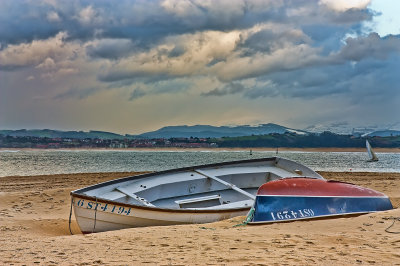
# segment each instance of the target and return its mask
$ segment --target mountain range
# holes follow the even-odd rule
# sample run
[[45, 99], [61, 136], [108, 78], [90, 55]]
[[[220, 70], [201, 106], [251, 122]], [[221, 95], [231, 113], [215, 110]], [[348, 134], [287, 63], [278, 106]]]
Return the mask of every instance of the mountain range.
[[[100, 131], [90, 131], [86, 132], [82, 131], [65, 131], [46, 129], [37, 129], [29, 130], [25, 129], [17, 130], [0, 130], [0, 134], [5, 136], [28, 137], [68, 138], [83, 139], [87, 138], [96, 139], [126, 139], [124, 138], [133, 139], [141, 138], [145, 139], [168, 138], [206, 138], [235, 137], [257, 135], [280, 134], [291, 133], [299, 135], [306, 135], [317, 132], [313, 131], [310, 131], [294, 129], [271, 123], [254, 126], [247, 125], [235, 126], [221, 126], [199, 125], [189, 126], [185, 125], [181, 126], [169, 126], [153, 131], [137, 135], [123, 135], [110, 132]], [[357, 135], [365, 137], [379, 136], [383, 137], [388, 136], [400, 136], [400, 131], [396, 130], [379, 130]]]
[[249, 136], [254, 135], [265, 135], [274, 133], [279, 134], [283, 134], [287, 132], [290, 132], [298, 134], [310, 134], [306, 131], [288, 128], [277, 124], [267, 123], [269, 124], [263, 124], [256, 126], [251, 126], [247, 125], [228, 127], [230, 126], [221, 126], [219, 127], [207, 125], [183, 126], [172, 126], [164, 127], [158, 130], [141, 134], [135, 137], [146, 138], [188, 138], [192, 137], [203, 138], [212, 137], [210, 138], [229, 137]]
[[26, 137], [36, 137], [59, 138], [83, 139], [87, 138], [96, 139], [124, 139], [125, 136], [118, 134], [109, 132], [99, 131], [91, 131], [87, 132], [81, 131], [65, 131], [46, 129], [34, 129], [30, 130], [24, 129], [18, 130], [0, 130], [0, 134], [5, 136]]

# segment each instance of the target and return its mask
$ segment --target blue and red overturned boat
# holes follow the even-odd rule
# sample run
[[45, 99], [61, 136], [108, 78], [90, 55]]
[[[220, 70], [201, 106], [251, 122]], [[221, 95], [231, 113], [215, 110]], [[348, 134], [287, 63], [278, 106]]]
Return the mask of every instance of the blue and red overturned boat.
[[249, 224], [277, 222], [285, 221], [348, 215], [360, 214], [379, 211], [389, 210], [393, 208], [389, 198], [384, 194], [371, 189], [361, 187], [353, 184], [335, 181], [328, 181], [319, 179], [305, 178], [286, 178], [263, 184], [258, 190], [254, 204], [254, 211], [253, 216]]

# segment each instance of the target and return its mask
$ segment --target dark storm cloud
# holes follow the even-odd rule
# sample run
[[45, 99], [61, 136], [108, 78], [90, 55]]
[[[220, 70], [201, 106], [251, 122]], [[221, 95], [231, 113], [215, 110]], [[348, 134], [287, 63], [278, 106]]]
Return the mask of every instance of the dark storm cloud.
[[0, 17], [1, 26], [0, 31], [0, 39], [3, 45], [24, 42], [29, 42], [35, 39], [45, 39], [61, 31], [67, 31], [70, 38], [85, 40], [92, 38], [104, 38], [131, 39], [144, 45], [149, 45], [171, 34], [179, 34], [201, 30], [221, 30], [225, 31], [240, 28], [248, 27], [262, 21], [266, 18], [275, 19], [282, 16], [273, 14], [278, 12], [272, 3], [270, 9], [258, 10], [252, 10], [252, 4], [243, 1], [231, 2], [217, 2], [207, 6], [195, 1], [120, 1], [116, 3], [104, 0], [96, 1], [55, 1], [54, 5], [39, 1], [22, 1], [5, 0], [1, 2]]
[[[310, 64], [299, 67], [286, 69], [275, 66], [274, 70], [258, 71], [257, 75], [243, 76], [235, 83], [241, 85], [240, 80], [253, 77], [257, 77], [257, 84], [248, 88], [243, 88], [239, 91], [230, 89], [231, 81], [224, 86], [202, 94], [204, 96], [218, 96], [241, 93], [246, 97], [252, 99], [281, 96], [291, 98], [311, 99], [333, 95], [345, 95], [356, 103], [358, 99], [369, 99], [369, 95], [374, 95], [380, 99], [400, 94], [400, 90], [395, 86], [400, 83], [400, 76], [396, 73], [399, 68], [400, 46], [400, 36], [388, 36], [381, 38], [377, 33], [372, 33], [367, 36], [362, 36], [355, 38], [348, 38], [344, 46], [337, 52], [332, 52], [321, 57]], [[250, 45], [244, 45], [244, 47], [253, 48], [257, 51], [257, 47]]]
[[[400, 91], [399, 87], [400, 81], [400, 76], [398, 73], [398, 69], [400, 69], [400, 53], [383, 62], [372, 58], [371, 58], [358, 63], [357, 72], [349, 81], [349, 88], [351, 89], [352, 93], [351, 97], [354, 103], [360, 102], [368, 102], [372, 103], [377, 102], [387, 103], [389, 107], [391, 102], [400, 102]], [[400, 106], [397, 103], [396, 106]]]
[[[399, 53], [400, 41], [397, 36], [382, 38], [376, 34], [347, 39], [344, 45], [339, 41], [349, 29], [357, 32], [360, 28], [360, 22], [371, 20], [373, 12], [366, 8], [351, 8], [343, 10], [335, 10], [328, 6], [317, 1], [266, 1], [262, 3], [247, 1], [219, 1], [209, 5], [201, 1], [120, 1], [116, 4], [105, 0], [93, 1], [58, 1], [56, 2], [36, 2], [26, 1], [22, 4], [15, 1], [3, 1], [0, 13], [0, 21], [6, 27], [0, 27], [1, 50], [7, 49], [7, 45], [49, 38], [60, 32], [66, 32], [65, 42], [72, 40], [90, 41], [85, 47], [86, 54], [93, 59], [97, 58], [115, 61], [110, 67], [103, 67], [97, 75], [97, 81], [111, 83], [111, 87], [127, 86], [136, 82], [156, 85], [161, 80], [170, 80], [189, 74], [196, 75], [196, 72], [189, 73], [173, 71], [167, 67], [157, 69], [153, 66], [166, 60], [186, 56], [183, 60], [188, 60], [196, 51], [188, 50], [184, 42], [176, 43], [172, 49], [158, 48], [156, 58], [146, 59], [156, 61], [153, 65], [141, 69], [141, 61], [136, 62], [129, 68], [119, 64], [121, 59], [146, 50], [163, 43], [167, 36], [177, 36], [187, 33], [192, 34], [208, 30], [225, 31], [247, 29], [261, 23], [273, 23], [269, 27], [249, 34], [246, 38], [239, 41], [234, 51], [243, 57], [248, 58], [248, 67], [244, 66], [235, 73], [220, 73], [213, 70], [218, 66], [225, 71], [223, 66], [229, 63], [227, 57], [215, 55], [204, 66], [205, 70], [210, 69], [210, 74], [227, 83], [201, 95], [206, 96], [220, 96], [240, 93], [249, 98], [267, 97], [273, 95], [307, 98], [347, 92], [350, 77], [365, 75], [361, 70], [369, 64], [359, 64], [353, 69], [348, 62], [353, 60], [358, 62], [371, 58], [386, 60], [389, 55]], [[266, 86], [247, 88], [240, 81], [249, 78], [270, 81]], [[71, 90], [59, 97], [73, 96], [86, 97], [95, 89], [88, 89], [79, 94], [76, 90]], [[21, 64], [0, 64], [1, 69], [11, 71], [23, 66], [25, 61], [20, 59]], [[252, 66], [261, 56], [272, 55], [256, 65]], [[47, 57], [39, 59], [25, 64], [36, 65]], [[175, 91], [165, 83], [166, 91]], [[160, 87], [154, 91], [162, 92]]]
[[23, 42], [29, 42], [36, 38], [43, 39], [53, 36], [60, 31], [60, 26], [50, 23], [46, 19], [46, 13], [52, 9], [50, 6], [42, 5], [38, 2], [34, 3], [26, 1], [21, 1], [5, 0], [1, 1], [0, 16], [0, 43], [3, 49], [8, 44], [13, 44]]
[[372, 20], [373, 14], [370, 10], [366, 9], [358, 9], [352, 8], [342, 12], [329, 13], [329, 15], [332, 21], [338, 24], [351, 24], [358, 23], [364, 21]]
[[299, 31], [275, 31], [271, 29], [267, 29], [258, 32], [252, 35], [243, 42], [239, 47], [244, 51], [243, 55], [248, 56], [259, 52], [266, 53], [270, 53], [274, 51], [282, 48], [287, 45], [296, 45], [308, 43], [310, 42], [310, 38]]
[[[315, 34], [309, 36], [301, 32], [302, 25], [313, 28], [307, 25], [330, 25], [330, 36], [343, 34], [345, 26], [336, 26], [370, 19], [371, 12], [367, 9], [349, 9], [342, 12], [332, 10], [316, 1], [233, 1], [220, 1], [214, 2], [173, 0], [161, 1], [120, 1], [116, 4], [106, 0], [92, 1], [79, 0], [73, 1], [26, 1], [22, 4], [16, 1], [6, 0], [2, 3], [6, 8], [0, 9], [0, 21], [5, 26], [0, 28], [1, 49], [5, 49], [7, 45], [49, 38], [60, 32], [66, 32], [66, 41], [77, 40], [90, 43], [85, 47], [86, 54], [93, 59], [97, 58], [115, 60], [162, 45], [168, 36], [178, 36], [186, 33], [191, 34], [209, 30], [223, 32], [234, 30], [244, 30], [263, 23], [274, 23], [281, 28], [276, 30], [266, 29], [250, 34], [250, 37], [237, 46], [237, 51], [243, 56], [253, 57], [258, 53], [267, 54], [284, 47], [305, 44], [331, 51], [330, 46], [338, 47], [338, 39], [322, 42]], [[142, 69], [132, 70], [117, 67], [102, 71], [98, 76], [98, 81], [111, 82], [121, 80], [142, 78], [148, 76], [175, 76], [173, 71], [148, 72]], [[182, 56], [186, 51], [184, 45], [178, 44], [171, 50], [166, 50], [165, 55], [170, 58]], [[225, 60], [216, 56], [203, 67], [210, 67]], [[241, 77], [246, 78], [265, 74], [262, 69]], [[291, 69], [290, 65], [276, 64], [276, 71]], [[13, 64], [1, 65], [2, 69], [13, 70]], [[291, 64], [299, 68], [302, 64]], [[346, 16], [352, 17], [352, 22]], [[160, 50], [158, 56], [163, 55]]]
[[[321, 66], [317, 68], [309, 68], [281, 73], [275, 73], [259, 79], [256, 86], [249, 88], [244, 92], [244, 96], [253, 99], [265, 97], [270, 97], [282, 96], [288, 98], [292, 98], [313, 99], [323, 97], [330, 97], [336, 95], [341, 95], [352, 102], [356, 105], [360, 105], [364, 103], [372, 104], [374, 102], [387, 102], [389, 107], [393, 103], [400, 100], [400, 91], [397, 84], [400, 84], [400, 75], [395, 71], [400, 68], [400, 55], [396, 55], [389, 60], [383, 62], [376, 59], [367, 59], [355, 64], [348, 63], [340, 66]], [[262, 82], [268, 79], [268, 83]]]
[[392, 36], [392, 35], [382, 38], [376, 33], [370, 33], [367, 37], [349, 38], [346, 40], [346, 44], [343, 48], [338, 55], [338, 58], [345, 61], [349, 60], [354, 61], [359, 61], [365, 58], [369, 58], [370, 57], [378, 59], [383, 60], [387, 59], [389, 55], [399, 53], [400, 51], [400, 36]]
[[[93, 1], [78, 0], [72, 1], [51, 1], [23, 1], [5, 0], [1, 2], [0, 17], [0, 39], [3, 45], [25, 42], [29, 42], [35, 39], [46, 39], [62, 31], [66, 31], [71, 39], [87, 40], [94, 38], [123, 39], [130, 39], [144, 47], [150, 47], [165, 37], [176, 34], [190, 33], [196, 31], [212, 30], [225, 31], [248, 28], [259, 23], [269, 22], [284, 23], [312, 24], [323, 22], [342, 23], [354, 23], [369, 19], [372, 13], [368, 10], [351, 9], [344, 12], [332, 12], [316, 1], [266, 1], [262, 2], [244, 1], [217, 1], [210, 4], [202, 1], [121, 1], [117, 3], [105, 0]], [[290, 12], [299, 8], [305, 8], [311, 12], [306, 14]]]
[[127, 39], [104, 39], [93, 45], [89, 45], [86, 49], [87, 54], [91, 57], [96, 57], [110, 59], [117, 59], [121, 57], [126, 56], [133, 52], [135, 45], [131, 40]]

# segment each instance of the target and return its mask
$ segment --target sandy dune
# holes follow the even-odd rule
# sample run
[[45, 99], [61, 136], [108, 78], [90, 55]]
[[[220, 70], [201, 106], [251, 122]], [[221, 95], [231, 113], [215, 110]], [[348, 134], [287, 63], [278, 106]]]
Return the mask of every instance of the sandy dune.
[[[68, 224], [70, 201], [69, 192], [74, 189], [103, 181], [133, 174], [134, 173], [100, 173], [98, 174], [80, 174], [0, 178], [0, 264], [42, 264], [46, 265], [65, 264], [91, 265], [95, 264], [136, 265], [148, 264], [153, 265], [258, 265], [302, 265], [306, 264], [329, 265], [355, 265], [360, 264], [389, 265], [400, 265], [400, 234], [389, 233], [385, 231], [395, 220], [400, 218], [400, 209], [348, 218], [306, 221], [256, 226], [234, 226], [242, 221], [244, 216], [212, 224], [137, 228], [87, 235], [81, 235], [73, 218], [72, 229], [75, 235], [69, 235]], [[387, 193], [396, 209], [400, 206], [400, 173], [342, 173], [320, 172], [325, 178], [350, 182]], [[400, 232], [400, 220], [389, 229], [394, 232]]]

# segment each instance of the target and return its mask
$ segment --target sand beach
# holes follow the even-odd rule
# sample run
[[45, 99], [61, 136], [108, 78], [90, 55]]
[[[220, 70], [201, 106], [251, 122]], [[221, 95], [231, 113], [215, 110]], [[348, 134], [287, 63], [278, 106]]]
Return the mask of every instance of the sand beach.
[[68, 220], [70, 208], [70, 191], [81, 187], [119, 177], [133, 175], [138, 173], [106, 173], [0, 177], [0, 265], [172, 265], [356, 265], [400, 265], [400, 233], [389, 233], [384, 230], [393, 225], [388, 231], [393, 232], [400, 232], [400, 218], [400, 173], [319, 172], [324, 178], [349, 182], [383, 192], [389, 196], [396, 209], [388, 211], [363, 215], [355, 217], [324, 220], [300, 221], [285, 223], [255, 226], [233, 226], [242, 222], [243, 216], [215, 223], [158, 227], [136, 228], [86, 235], [81, 235], [73, 216], [72, 229], [74, 235], [70, 235], [68, 228]]

